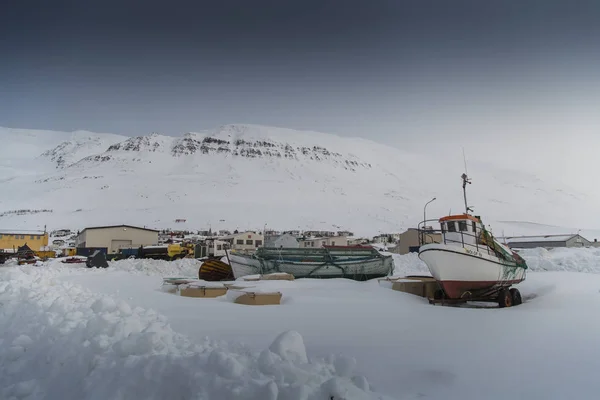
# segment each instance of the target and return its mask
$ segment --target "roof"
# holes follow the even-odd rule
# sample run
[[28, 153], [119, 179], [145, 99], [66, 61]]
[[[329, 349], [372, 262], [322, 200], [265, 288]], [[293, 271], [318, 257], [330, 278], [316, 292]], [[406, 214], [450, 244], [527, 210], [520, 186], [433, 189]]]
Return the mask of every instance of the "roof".
[[263, 236], [253, 231], [243, 231], [245, 232], [240, 232], [224, 236], [218, 238], [221, 239], [233, 239], [242, 235], [247, 235], [251, 234], [261, 236]]
[[45, 233], [44, 231], [30, 230], [16, 230], [0, 229], [0, 234], [5, 234], [26, 235], [44, 235]]
[[335, 236], [333, 237], [309, 237], [301, 238], [298, 240], [303, 241], [326, 241], [332, 239], [341, 238], [345, 238], [340, 236]]
[[460, 214], [458, 215], [453, 215], [440, 218], [439, 221], [440, 222], [448, 221], [453, 220], [466, 220], [464, 219], [471, 220], [476, 222], [480, 222], [482, 221], [478, 218], [468, 214]]
[[130, 225], [123, 224], [121, 225], [115, 225], [101, 226], [89, 227], [85, 228], [80, 232], [83, 232], [87, 230], [99, 229], [103, 229], [124, 227], [130, 228], [144, 230], [148, 231], [159, 232], [158, 230], [147, 228]]
[[281, 234], [265, 235], [265, 238], [272, 239], [276, 239], [282, 237], [290, 237], [296, 239], [297, 239], [297, 237], [289, 233], [283, 233]]
[[563, 234], [561, 235], [554, 235], [532, 236], [528, 236], [510, 237], [502, 238], [508, 243], [516, 243], [539, 242], [565, 242], [579, 235], [575, 234]]

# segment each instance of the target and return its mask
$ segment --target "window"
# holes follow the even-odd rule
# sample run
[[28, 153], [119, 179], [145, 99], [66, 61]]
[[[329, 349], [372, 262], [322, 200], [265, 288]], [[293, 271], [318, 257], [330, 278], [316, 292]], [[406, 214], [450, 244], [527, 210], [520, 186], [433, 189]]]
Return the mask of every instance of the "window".
[[331, 244], [331, 246], [335, 246], [335, 241], [332, 241]]
[[31, 235], [30, 238], [30, 240], [34, 240], [35, 239], [34, 235]]
[[315, 241], [311, 242], [311, 247], [314, 247], [314, 242]]
[[21, 235], [20, 237], [21, 239], [25, 239], [25, 235]]
[[454, 221], [447, 223], [448, 232], [456, 232], [456, 226], [454, 222]]
[[463, 232], [467, 231], [467, 222], [465, 221], [458, 221], [458, 225], [459, 231]]
[[236, 239], [236, 244], [239, 245], [243, 245], [244, 243], [243, 239], [238, 239], [237, 241]]
[[262, 240], [256, 240], [255, 242], [255, 246], [257, 247], [262, 246]]
[[474, 221], [472, 221], [472, 226], [473, 232], [477, 233], [475, 232], [477, 232], [476, 227], [476, 222]]
[[253, 244], [253, 240], [249, 239], [250, 240], [246, 240], [246, 245], [251, 245]]
[[0, 240], [3, 236], [2, 233], [1, 235], [0, 233]]
[[217, 245], [217, 250], [222, 250], [222, 245], [218, 244], [220, 245]]

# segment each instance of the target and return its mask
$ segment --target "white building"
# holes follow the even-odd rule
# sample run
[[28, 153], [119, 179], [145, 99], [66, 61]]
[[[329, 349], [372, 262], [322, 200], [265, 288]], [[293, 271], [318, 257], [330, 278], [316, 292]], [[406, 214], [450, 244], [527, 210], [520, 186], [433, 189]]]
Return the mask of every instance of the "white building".
[[346, 237], [332, 236], [334, 237], [325, 237], [307, 238], [301, 239], [300, 243], [300, 247], [305, 248], [319, 248], [325, 246], [348, 246], [349, 244], [348, 238]]
[[386, 234], [381, 234], [377, 236], [373, 237], [373, 242], [376, 243], [381, 243], [385, 244], [390, 243], [395, 243], [400, 241], [401, 234], [399, 233], [384, 233]]
[[370, 242], [370, 240], [366, 238], [349, 238], [348, 241], [348, 245], [351, 246], [362, 245], [369, 244]]
[[284, 233], [286, 234], [274, 235], [269, 235], [265, 236], [265, 247], [286, 248], [296, 248], [301, 247], [296, 237], [290, 234]]
[[207, 239], [200, 243], [196, 244], [195, 249], [195, 257], [199, 258], [211, 256], [217, 257], [222, 256], [226, 256], [226, 250], [229, 246], [229, 243], [221, 240], [213, 239]]
[[264, 236], [255, 232], [251, 231], [248, 231], [239, 233], [226, 236], [219, 238], [221, 240], [229, 243], [231, 249], [236, 250], [254, 250], [259, 247], [262, 247], [264, 242]]

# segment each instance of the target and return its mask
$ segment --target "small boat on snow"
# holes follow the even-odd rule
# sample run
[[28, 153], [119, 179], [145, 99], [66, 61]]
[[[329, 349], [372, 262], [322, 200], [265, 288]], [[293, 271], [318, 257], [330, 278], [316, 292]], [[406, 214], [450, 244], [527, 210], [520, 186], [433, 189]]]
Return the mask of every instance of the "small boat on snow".
[[[480, 217], [469, 214], [470, 209], [466, 201], [466, 184], [470, 182], [466, 174], [463, 174], [463, 190], [465, 198], [465, 214], [449, 215], [438, 219], [442, 229], [437, 231], [420, 229], [422, 244], [419, 249], [419, 258], [425, 262], [434, 278], [438, 281], [443, 291], [438, 297], [456, 300], [461, 299], [494, 299], [503, 307], [520, 304], [522, 300], [518, 289], [509, 287], [525, 280], [527, 267], [526, 262], [507, 246], [499, 242], [485, 227]], [[427, 243], [433, 234], [441, 231], [441, 243]]]
[[321, 248], [259, 248], [252, 254], [238, 253], [234, 251], [230, 252], [228, 256], [235, 279], [248, 275], [267, 274], [281, 272], [291, 274], [296, 278], [346, 278], [361, 281], [388, 276], [393, 270], [393, 259], [391, 255], [384, 255], [372, 247], [352, 246], [328, 246]]

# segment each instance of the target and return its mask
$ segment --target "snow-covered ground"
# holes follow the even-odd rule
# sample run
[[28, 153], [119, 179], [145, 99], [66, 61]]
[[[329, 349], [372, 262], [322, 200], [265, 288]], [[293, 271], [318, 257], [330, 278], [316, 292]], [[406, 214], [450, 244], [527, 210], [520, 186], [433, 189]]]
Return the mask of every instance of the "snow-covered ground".
[[[526, 303], [515, 308], [455, 308], [429, 305], [425, 299], [381, 287], [377, 281], [317, 280], [249, 282], [245, 283], [283, 292], [282, 305], [254, 307], [234, 304], [228, 296], [214, 299], [183, 298], [160, 290], [163, 276], [196, 276], [198, 264], [190, 259], [173, 262], [130, 260], [114, 261], [106, 271], [53, 262], [37, 266], [9, 266], [0, 268], [0, 326], [4, 329], [0, 341], [0, 399], [22, 399], [280, 399], [499, 399], [512, 398], [535, 399], [595, 399], [600, 390], [598, 342], [600, 322], [595, 316], [600, 306], [600, 249], [564, 249], [549, 251], [537, 249], [521, 252], [532, 268], [526, 281], [519, 285]], [[397, 275], [428, 273], [422, 262], [414, 254], [395, 257]]]

